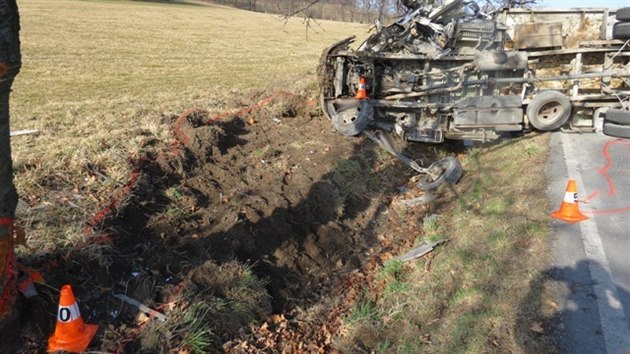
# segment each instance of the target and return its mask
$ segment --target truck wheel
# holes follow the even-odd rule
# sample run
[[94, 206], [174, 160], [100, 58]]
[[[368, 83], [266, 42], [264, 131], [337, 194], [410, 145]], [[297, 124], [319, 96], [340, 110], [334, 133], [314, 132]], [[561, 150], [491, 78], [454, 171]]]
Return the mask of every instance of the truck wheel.
[[622, 21], [630, 21], [630, 7], [624, 7], [626, 8], [621, 8], [617, 10], [616, 15], [617, 20]]
[[543, 91], [534, 97], [527, 108], [527, 116], [532, 126], [541, 131], [550, 131], [559, 128], [566, 123], [571, 113], [571, 103], [568, 97], [561, 93], [556, 91]]
[[463, 169], [459, 161], [455, 158], [450, 156], [436, 162], [429, 166], [429, 170], [439, 175], [438, 179], [434, 179], [429, 175], [425, 175], [419, 183], [418, 181], [418, 187], [424, 191], [433, 191], [445, 183], [457, 183], [463, 174]]
[[619, 22], [613, 25], [613, 38], [616, 39], [630, 39], [630, 22]]
[[630, 140], [630, 126], [619, 125], [617, 124], [605, 122], [603, 128], [603, 130], [604, 134], [609, 136], [623, 138], [629, 138]]
[[606, 111], [605, 116], [605, 121], [617, 124], [624, 125], [630, 125], [630, 111], [619, 109], [610, 109]]
[[334, 128], [339, 133], [345, 136], [355, 136], [361, 133], [369, 124], [372, 118], [374, 111], [374, 109], [367, 100], [358, 100], [352, 99], [353, 102], [344, 102], [344, 104], [338, 107], [336, 111], [331, 117]]

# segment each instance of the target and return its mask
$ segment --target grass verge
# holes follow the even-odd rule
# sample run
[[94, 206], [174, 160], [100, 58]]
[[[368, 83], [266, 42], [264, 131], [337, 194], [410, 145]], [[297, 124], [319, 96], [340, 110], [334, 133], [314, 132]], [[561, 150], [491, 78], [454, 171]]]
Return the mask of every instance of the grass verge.
[[544, 173], [547, 155], [547, 135], [530, 135], [524, 138], [508, 140], [496, 145], [471, 149], [464, 159], [465, 177], [456, 188], [462, 196], [456, 197], [447, 187], [438, 192], [441, 205], [438, 219], [428, 219], [416, 229], [418, 242], [446, 238], [450, 241], [422, 259], [405, 263], [391, 260], [381, 268], [374, 283], [365, 292], [345, 321], [347, 335], [340, 347], [343, 351], [354, 352], [366, 349], [381, 353], [437, 353], [534, 352], [547, 353], [556, 352], [551, 339], [530, 330], [530, 325], [536, 320], [540, 310], [531, 306], [530, 285], [544, 270], [548, 258], [547, 239], [548, 233]]

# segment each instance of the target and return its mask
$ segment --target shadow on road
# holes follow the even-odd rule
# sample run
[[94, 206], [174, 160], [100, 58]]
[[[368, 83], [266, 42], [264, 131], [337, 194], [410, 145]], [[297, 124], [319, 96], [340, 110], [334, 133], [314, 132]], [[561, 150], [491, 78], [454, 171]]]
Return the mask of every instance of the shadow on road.
[[[573, 267], [551, 267], [530, 282], [530, 289], [527, 295], [519, 307], [517, 324], [515, 330], [517, 337], [522, 340], [520, 344], [526, 353], [540, 353], [541, 343], [552, 341], [560, 352], [573, 353], [607, 353], [606, 339], [603, 332], [608, 330], [609, 342], [613, 345], [621, 343], [613, 338], [614, 334], [618, 332], [616, 328], [604, 329], [599, 315], [608, 317], [612, 314], [623, 314], [621, 304], [616, 305], [612, 295], [616, 291], [620, 299], [630, 296], [627, 291], [618, 287], [614, 289], [602, 289], [603, 293], [607, 295], [608, 299], [599, 302], [595, 287], [602, 284], [591, 281], [591, 272], [599, 273], [605, 271], [598, 262], [581, 260]], [[599, 304], [606, 307], [599, 309]]]

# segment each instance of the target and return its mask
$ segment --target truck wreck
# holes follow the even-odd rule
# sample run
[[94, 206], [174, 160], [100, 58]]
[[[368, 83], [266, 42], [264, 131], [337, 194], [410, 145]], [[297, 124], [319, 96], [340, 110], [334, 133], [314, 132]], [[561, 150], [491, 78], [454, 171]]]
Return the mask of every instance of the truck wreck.
[[[458, 160], [451, 158], [439, 161], [427, 168], [423, 168], [395, 151], [382, 132], [391, 132], [407, 141], [440, 144], [446, 139], [458, 140], [491, 141], [511, 133], [519, 133], [531, 130], [548, 131], [562, 128], [572, 131], [596, 131], [608, 109], [616, 115], [626, 115], [625, 106], [627, 102], [630, 72], [628, 65], [630, 30], [626, 10], [590, 9], [504, 9], [485, 15], [474, 1], [454, 0], [440, 7], [422, 5], [415, 1], [405, 1], [408, 11], [391, 25], [379, 28], [355, 49], [349, 48], [356, 37], [349, 37], [334, 44], [323, 52], [320, 70], [321, 92], [320, 106], [338, 133], [353, 136], [363, 133], [418, 172], [426, 175], [419, 187], [430, 191], [445, 182], [457, 182], [462, 172]], [[604, 133], [616, 133], [610, 121], [603, 125]]]

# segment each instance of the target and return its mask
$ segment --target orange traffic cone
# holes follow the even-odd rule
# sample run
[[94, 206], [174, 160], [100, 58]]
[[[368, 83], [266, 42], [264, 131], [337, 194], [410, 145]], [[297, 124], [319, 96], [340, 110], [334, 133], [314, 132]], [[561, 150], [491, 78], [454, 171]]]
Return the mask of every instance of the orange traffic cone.
[[569, 223], [575, 223], [589, 219], [580, 212], [578, 204], [578, 197], [576, 184], [575, 180], [569, 180], [563, 201], [559, 210], [551, 214], [551, 218], [552, 217], [565, 221]]
[[61, 290], [56, 326], [55, 331], [49, 340], [47, 352], [67, 351], [68, 352], [84, 352], [98, 329], [98, 325], [85, 324], [82, 318], [75, 298], [70, 285], [64, 285]]
[[355, 98], [358, 99], [364, 99], [368, 98], [368, 96], [366, 90], [366, 81], [364, 77], [360, 77], [359, 82], [358, 89]]

